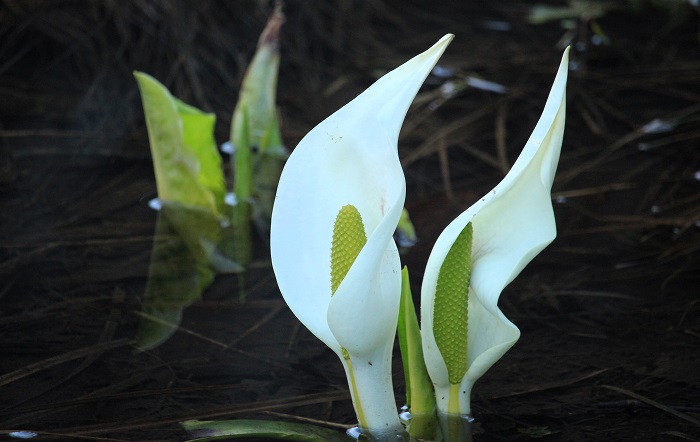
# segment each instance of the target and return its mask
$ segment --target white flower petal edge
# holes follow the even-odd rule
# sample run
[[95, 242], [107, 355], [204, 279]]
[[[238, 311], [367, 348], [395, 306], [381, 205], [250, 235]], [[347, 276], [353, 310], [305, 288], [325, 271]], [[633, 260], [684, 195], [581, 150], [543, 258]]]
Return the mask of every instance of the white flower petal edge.
[[[351, 381], [354, 405], [362, 426], [371, 432], [396, 430], [399, 426], [391, 381], [391, 353], [397, 322], [401, 280], [399, 255], [392, 237], [399, 220], [405, 199], [405, 182], [397, 151], [399, 131], [408, 109], [423, 82], [454, 36], [448, 34], [432, 47], [381, 78], [359, 96], [310, 131], [290, 155], [279, 182], [271, 223], [271, 259], [280, 290], [291, 310], [310, 331], [338, 354]], [[361, 214], [367, 238], [367, 242], [333, 296], [331, 292], [331, 242], [335, 220], [341, 207], [352, 204]], [[343, 348], [350, 355], [350, 362], [343, 357]]]
[[568, 66], [568, 47], [564, 54], [542, 115], [519, 157], [505, 178], [489, 193], [455, 219], [442, 233], [436, 242], [428, 261], [421, 291], [421, 315], [424, 353], [427, 367], [436, 390], [438, 409], [445, 414], [449, 397], [449, 383], [447, 369], [433, 334], [434, 299], [438, 274], [447, 254], [455, 240], [470, 221], [473, 227], [472, 270], [469, 292], [467, 369], [460, 386], [459, 408], [461, 414], [470, 414], [470, 398], [472, 386], [519, 338], [520, 330], [503, 315], [497, 304], [501, 292], [539, 252], [556, 237], [556, 228], [551, 200], [551, 188], [559, 158], [564, 131]]

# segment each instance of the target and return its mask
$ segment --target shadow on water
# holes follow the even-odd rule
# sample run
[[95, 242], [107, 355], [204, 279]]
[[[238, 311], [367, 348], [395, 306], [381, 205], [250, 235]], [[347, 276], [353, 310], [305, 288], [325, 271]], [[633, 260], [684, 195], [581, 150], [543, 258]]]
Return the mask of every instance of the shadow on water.
[[[416, 294], [430, 248], [446, 223], [499, 181], [522, 147], [540, 112], [563, 44], [573, 44], [566, 134], [554, 192], [559, 237], [501, 296], [501, 308], [522, 331], [522, 339], [474, 388], [473, 441], [544, 439], [554, 441], [619, 440], [697, 440], [700, 433], [699, 384], [700, 306], [696, 289], [700, 272], [700, 201], [698, 13], [688, 2], [605, 11], [594, 16], [558, 11], [566, 17], [537, 25], [527, 22], [528, 6], [512, 1], [489, 5], [446, 2], [429, 10], [420, 2], [334, 2], [287, 2], [278, 98], [282, 138], [290, 147], [321, 120], [384, 73], [449, 31], [457, 37], [443, 58], [441, 75], [431, 76], [407, 118], [399, 143], [408, 183], [407, 207], [420, 239], [405, 255]], [[265, 2], [159, 2], [151, 0], [78, 6], [64, 2], [3, 2], [0, 29], [0, 173], [0, 303], [0, 431], [38, 432], [37, 440], [184, 440], [179, 421], [244, 418], [318, 422], [341, 433], [356, 424], [343, 371], [335, 355], [299, 324], [279, 296], [264, 242], [256, 244], [244, 304], [237, 298], [238, 276], [218, 274], [200, 297], [191, 295], [209, 279], [183, 241], [175, 240], [178, 220], [150, 210], [144, 202], [157, 191], [133, 69], [144, 70], [163, 80], [174, 95], [217, 115], [216, 141], [226, 142], [238, 87], [270, 8]], [[155, 348], [136, 354], [137, 335], [149, 297], [148, 274], [189, 294], [173, 336]], [[398, 405], [403, 405], [402, 370], [397, 355], [394, 370]], [[166, 309], [173, 324], [180, 311], [169, 303], [145, 313]], [[506, 88], [483, 87], [471, 77]]]

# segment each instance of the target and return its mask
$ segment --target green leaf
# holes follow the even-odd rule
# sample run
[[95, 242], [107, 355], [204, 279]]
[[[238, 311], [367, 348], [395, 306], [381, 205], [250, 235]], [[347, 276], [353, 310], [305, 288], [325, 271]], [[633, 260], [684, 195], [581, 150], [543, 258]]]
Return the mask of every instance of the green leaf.
[[[224, 254], [238, 263], [246, 270], [252, 260], [252, 227], [251, 229], [253, 176], [252, 163], [252, 154], [249, 142], [248, 122], [246, 108], [241, 108], [241, 113], [238, 137], [236, 141], [233, 159], [234, 179], [234, 194], [236, 201], [235, 205], [226, 207], [225, 211], [227, 216], [231, 221], [230, 225], [224, 229], [223, 234], [222, 250]], [[239, 293], [240, 300], [244, 300], [247, 295], [247, 282], [245, 272], [241, 272], [238, 277]]]
[[424, 360], [419, 324], [411, 293], [409, 276], [407, 266], [402, 269], [402, 289], [398, 325], [398, 334], [403, 365], [406, 382], [406, 401], [412, 416], [408, 431], [413, 438], [432, 438], [435, 432], [437, 424], [435, 413], [435, 407], [436, 403], [432, 384]]
[[261, 145], [261, 149], [260, 153], [284, 159], [288, 156], [288, 152], [283, 143], [280, 130], [277, 112], [272, 112], [268, 121], [268, 125], [260, 144]]
[[271, 215], [277, 187], [283, 167], [288, 157], [288, 153], [282, 142], [276, 113], [273, 113], [265, 135], [261, 142], [260, 149], [253, 154], [253, 197], [254, 203], [253, 220], [264, 238], [269, 236]]
[[239, 269], [232, 271], [238, 274], [239, 297], [241, 301], [245, 299], [247, 295], [247, 269], [252, 261], [253, 253], [253, 242], [250, 218], [252, 212], [251, 205], [248, 201], [237, 201], [234, 206], [227, 206], [225, 209], [226, 217], [231, 220], [231, 223], [223, 228], [222, 233], [222, 239], [220, 244], [221, 258], [225, 261], [232, 261], [239, 265]]
[[[251, 152], [249, 141], [248, 130], [244, 129], [237, 141], [234, 159], [234, 192], [236, 199], [236, 204], [229, 210], [231, 225], [224, 233], [226, 242], [225, 247], [225, 252], [246, 269], [252, 261], [252, 231], [251, 227], [252, 201], [252, 183], [253, 177]], [[239, 296], [241, 300], [246, 298], [246, 286], [245, 275], [241, 274], [239, 278]], [[241, 121], [244, 128], [248, 128], [247, 112], [243, 108]]]
[[213, 135], [215, 116], [201, 111], [194, 107], [186, 104], [171, 95], [167, 88], [146, 73], [134, 72], [141, 94], [149, 137], [159, 198], [163, 201], [204, 208], [213, 213], [220, 214], [224, 203], [225, 186], [221, 162]]
[[230, 439], [246, 437], [277, 439], [288, 441], [315, 442], [348, 442], [354, 439], [340, 432], [314, 425], [276, 421], [254, 420], [242, 420], [212, 421], [187, 421], [180, 423], [193, 438], [187, 442], [200, 442], [221, 439]]
[[253, 177], [252, 156], [250, 138], [250, 127], [248, 121], [247, 110], [244, 106], [240, 110], [241, 114], [239, 128], [239, 134], [236, 140], [233, 142], [235, 147], [234, 156], [234, 191], [237, 201], [249, 202], [252, 195], [252, 186]]
[[213, 193], [217, 203], [217, 208], [221, 210], [226, 191], [221, 159], [214, 136], [214, 131], [216, 120], [214, 114], [205, 113], [175, 98], [178, 110], [183, 123], [184, 131], [184, 146], [194, 152], [199, 162], [199, 173], [196, 180]]
[[234, 147], [233, 163], [235, 172], [234, 183], [234, 192], [238, 201], [245, 200], [254, 205], [251, 215], [264, 237], [268, 235], [274, 198], [281, 171], [288, 154], [282, 143], [275, 101], [280, 58], [278, 38], [284, 17], [279, 3], [261, 35], [256, 52], [248, 68], [241, 87], [238, 101], [234, 110], [231, 126], [231, 142]]
[[[237, 150], [241, 131], [248, 130], [249, 141], [251, 146], [256, 146], [263, 151], [266, 147], [260, 142], [276, 112], [275, 100], [280, 59], [278, 38], [280, 29], [285, 18], [279, 5], [270, 17], [261, 35], [256, 52], [247, 70], [240, 90], [238, 102], [234, 111], [231, 126], [231, 140]], [[244, 108], [247, 114], [248, 124], [247, 128], [241, 123]]]

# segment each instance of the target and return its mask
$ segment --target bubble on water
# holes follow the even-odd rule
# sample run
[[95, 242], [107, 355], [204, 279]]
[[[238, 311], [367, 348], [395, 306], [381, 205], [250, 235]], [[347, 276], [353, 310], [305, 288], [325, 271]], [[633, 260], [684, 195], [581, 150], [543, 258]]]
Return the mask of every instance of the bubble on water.
[[158, 198], [154, 198], [148, 201], [148, 206], [152, 209], [158, 211], [162, 210], [162, 203], [160, 199]]
[[353, 427], [346, 430], [346, 434], [356, 440], [358, 440], [362, 434], [361, 428], [357, 427]]
[[232, 142], [231, 141], [227, 141], [220, 146], [220, 150], [225, 153], [230, 155], [234, 154], [235, 150], [235, 148]]
[[224, 200], [225, 204], [233, 207], [237, 205], [237, 199], [235, 193], [231, 192], [227, 193], [226, 194]]
[[409, 422], [411, 418], [411, 414], [407, 405], [405, 405], [400, 408], [399, 419], [405, 424]]
[[375, 441], [390, 442], [388, 441], [402, 442], [408, 440], [408, 434], [402, 431], [400, 435], [393, 431], [379, 432], [374, 431], [370, 433], [364, 433], [360, 427], [354, 427], [346, 430], [346, 435], [356, 440], [369, 441]]

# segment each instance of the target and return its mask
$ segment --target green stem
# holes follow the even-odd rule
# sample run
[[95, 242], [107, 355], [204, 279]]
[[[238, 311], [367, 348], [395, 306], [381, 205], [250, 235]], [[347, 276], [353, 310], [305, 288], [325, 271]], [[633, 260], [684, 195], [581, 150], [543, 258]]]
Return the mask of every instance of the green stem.
[[460, 414], [460, 384], [450, 384], [449, 390], [448, 409], [448, 413], [458, 415]]

